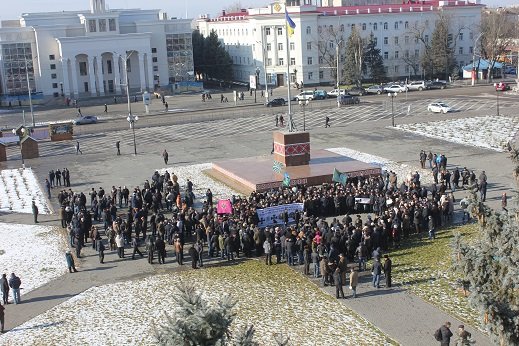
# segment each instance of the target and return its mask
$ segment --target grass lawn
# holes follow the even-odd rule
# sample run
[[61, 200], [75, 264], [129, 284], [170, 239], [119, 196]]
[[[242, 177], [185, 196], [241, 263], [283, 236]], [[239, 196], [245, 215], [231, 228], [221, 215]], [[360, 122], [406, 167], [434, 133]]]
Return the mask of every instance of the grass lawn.
[[422, 233], [423, 239], [414, 236], [406, 241], [402, 241], [400, 248], [390, 253], [393, 264], [393, 279], [395, 283], [400, 284], [420, 297], [444, 311], [477, 328], [483, 332], [485, 331], [482, 318], [478, 311], [469, 306], [468, 298], [463, 297], [458, 274], [454, 272], [451, 266], [451, 257], [452, 249], [451, 244], [455, 231], [461, 232], [465, 239], [473, 239], [477, 237], [478, 225], [473, 224], [464, 226], [447, 228], [438, 233], [436, 239], [432, 241], [428, 240], [426, 233]]

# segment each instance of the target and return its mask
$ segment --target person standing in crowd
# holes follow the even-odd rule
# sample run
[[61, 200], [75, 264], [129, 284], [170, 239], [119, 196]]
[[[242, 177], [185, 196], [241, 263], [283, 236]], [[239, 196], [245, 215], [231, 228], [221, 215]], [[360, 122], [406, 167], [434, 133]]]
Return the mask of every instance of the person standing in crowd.
[[51, 199], [51, 188], [50, 183], [48, 179], [45, 179], [45, 188], [47, 193], [48, 199]]
[[372, 283], [373, 283], [373, 287], [378, 288], [376, 289], [380, 288], [380, 278], [382, 271], [382, 266], [380, 262], [379, 258], [375, 258], [373, 263], [372, 270], [372, 274], [373, 278]]
[[9, 290], [9, 283], [5, 273], [4, 273], [0, 279], [0, 288], [2, 295], [2, 300], [4, 305], [8, 304]]
[[183, 265], [183, 245], [180, 239], [178, 237], [175, 241], [175, 252], [176, 260], [179, 265]]
[[195, 248], [192, 244], [188, 251], [188, 253], [191, 258], [192, 269], [197, 269], [198, 255], [198, 253]]
[[34, 223], [38, 223], [38, 207], [36, 205], [34, 200], [32, 200], [32, 211], [34, 219]]
[[77, 269], [75, 267], [75, 265], [73, 257], [70, 251], [66, 251], [65, 255], [68, 271], [69, 269], [69, 273], [76, 272], [77, 272]]
[[447, 322], [438, 329], [435, 333], [436, 340], [439, 341], [441, 346], [449, 346], [450, 344], [450, 339], [453, 335], [453, 334], [450, 329], [451, 325], [451, 323], [447, 321]]
[[263, 248], [265, 255], [265, 264], [268, 265], [272, 265], [272, 246], [269, 240], [270, 239], [266, 239], [263, 244]]
[[356, 291], [358, 283], [358, 273], [354, 267], [351, 268], [350, 279], [350, 288], [352, 291], [352, 298], [356, 298]]
[[[99, 239], [95, 242], [97, 242], [97, 245], [96, 245], [98, 253], [100, 265], [104, 263], [104, 252], [106, 248], [105, 247], [102, 239]], [[96, 240], [92, 239], [93, 242]]]
[[55, 172], [56, 184], [56, 186], [61, 186], [61, 181], [62, 173], [58, 168]]
[[[115, 242], [117, 247], [118, 255], [119, 258], [124, 258], [124, 238], [122, 232], [121, 232], [117, 234], [115, 238]], [[142, 254], [141, 255], [142, 257]]]
[[12, 273], [10, 278], [9, 281], [9, 286], [13, 292], [13, 296], [15, 304], [19, 304], [21, 302], [20, 297], [20, 293], [21, 279], [13, 273]]
[[340, 298], [345, 299], [345, 297], [343, 289], [342, 275], [339, 267], [337, 266], [334, 271], [333, 273], [333, 277], [336, 290], [336, 298], [338, 299]]
[[385, 260], [383, 266], [384, 273], [386, 282], [386, 287], [389, 288], [392, 286], [392, 278], [391, 274], [392, 268], [392, 262], [388, 255], [384, 255]]
[[169, 156], [168, 152], [166, 150], [165, 148], [162, 154], [163, 159], [165, 164], [167, 165], [168, 164]]
[[[135, 236], [134, 238], [133, 236], [131, 244], [133, 249], [132, 258], [133, 261], [135, 258], [135, 254], [139, 254], [142, 259], [144, 257], [142, 253], [139, 249], [139, 243]], [[121, 257], [120, 255], [119, 257]]]
[[155, 247], [157, 251], [158, 260], [159, 264], [165, 264], [166, 251], [166, 247], [165, 242], [162, 237], [158, 237], [155, 243]]

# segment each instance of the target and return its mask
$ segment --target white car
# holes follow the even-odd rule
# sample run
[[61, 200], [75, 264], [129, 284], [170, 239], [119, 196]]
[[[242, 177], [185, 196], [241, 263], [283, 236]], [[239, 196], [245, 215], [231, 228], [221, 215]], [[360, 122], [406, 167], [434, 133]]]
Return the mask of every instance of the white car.
[[346, 90], [344, 89], [334, 89], [328, 92], [327, 93], [328, 97], [338, 97], [339, 93], [341, 95], [346, 95]]
[[446, 104], [441, 102], [436, 102], [438, 103], [432, 103], [428, 105], [427, 110], [434, 113], [441, 113], [445, 114], [453, 110], [452, 109], [452, 108]]
[[395, 84], [384, 88], [385, 91], [388, 92], [397, 92], [399, 93], [404, 92], [408, 89], [407, 88], [406, 86], [402, 86], [397, 84]]
[[295, 98], [297, 101], [301, 101], [301, 100], [305, 101], [306, 100], [310, 100], [310, 101], [314, 99], [314, 91], [304, 91], [295, 96]]

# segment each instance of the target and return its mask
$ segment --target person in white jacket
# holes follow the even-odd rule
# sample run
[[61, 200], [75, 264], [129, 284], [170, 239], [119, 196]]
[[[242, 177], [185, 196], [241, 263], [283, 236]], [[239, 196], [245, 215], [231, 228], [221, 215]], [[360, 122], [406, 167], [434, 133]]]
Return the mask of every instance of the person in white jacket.
[[117, 248], [119, 258], [124, 258], [124, 238], [122, 234], [123, 233], [118, 233], [115, 238], [115, 241]]

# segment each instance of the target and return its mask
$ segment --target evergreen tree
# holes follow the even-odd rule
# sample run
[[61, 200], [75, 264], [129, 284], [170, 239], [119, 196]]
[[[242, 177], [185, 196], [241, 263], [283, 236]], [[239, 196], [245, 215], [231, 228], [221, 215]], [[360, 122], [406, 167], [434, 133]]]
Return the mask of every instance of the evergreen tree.
[[372, 32], [365, 50], [365, 53], [363, 69], [364, 73], [369, 75], [372, 81], [378, 83], [385, 81], [386, 76], [383, 59], [381, 54], [381, 50], [376, 47], [376, 41]]
[[220, 300], [211, 304], [197, 292], [194, 285], [183, 282], [180, 282], [176, 287], [179, 293], [174, 297], [178, 305], [172, 317], [165, 312], [166, 322], [163, 326], [156, 328], [155, 332], [158, 343], [163, 346], [206, 346], [225, 345], [226, 341], [230, 335], [229, 328], [236, 314], [232, 311], [236, 302], [226, 295]]
[[[519, 210], [515, 208], [500, 212], [492, 210], [480, 201], [475, 191], [473, 191], [470, 202], [469, 209], [472, 215], [477, 217], [480, 234], [476, 242], [470, 243], [464, 242], [459, 233], [455, 235], [453, 257], [454, 266], [470, 284], [471, 290], [469, 298], [471, 305], [480, 310], [492, 339], [496, 345], [519, 345], [519, 249], [517, 245], [519, 241]], [[517, 183], [519, 183], [519, 150], [511, 149], [511, 156], [516, 166], [514, 174]]]
[[449, 75], [453, 72], [456, 66], [456, 61], [454, 55], [454, 43], [453, 34], [449, 32], [450, 21], [446, 15], [440, 15], [436, 23], [435, 29], [432, 34], [431, 44], [431, 48], [428, 53], [430, 55], [428, 63], [432, 65], [427, 67], [432, 68], [434, 74], [439, 77], [442, 76], [447, 80]]
[[205, 41], [204, 37], [198, 30], [194, 30], [192, 34], [193, 58], [195, 75], [202, 79], [205, 74], [206, 70], [205, 69], [204, 56], [203, 51], [204, 53], [204, 45]]
[[343, 72], [344, 79], [347, 84], [354, 84], [360, 86], [362, 83], [362, 69], [364, 52], [364, 48], [363, 41], [358, 31], [354, 27], [347, 41], [346, 48], [345, 62]]
[[234, 336], [234, 346], [256, 346], [260, 345], [258, 343], [254, 341], [254, 336], [255, 330], [253, 326], [254, 325], [249, 325], [249, 326], [243, 329], [238, 331]]
[[233, 76], [232, 64], [233, 64], [232, 60], [225, 48], [219, 40], [216, 32], [212, 30], [208, 37], [205, 37], [203, 51], [203, 67], [205, 72], [205, 76], [208, 77], [223, 80], [230, 80]]

